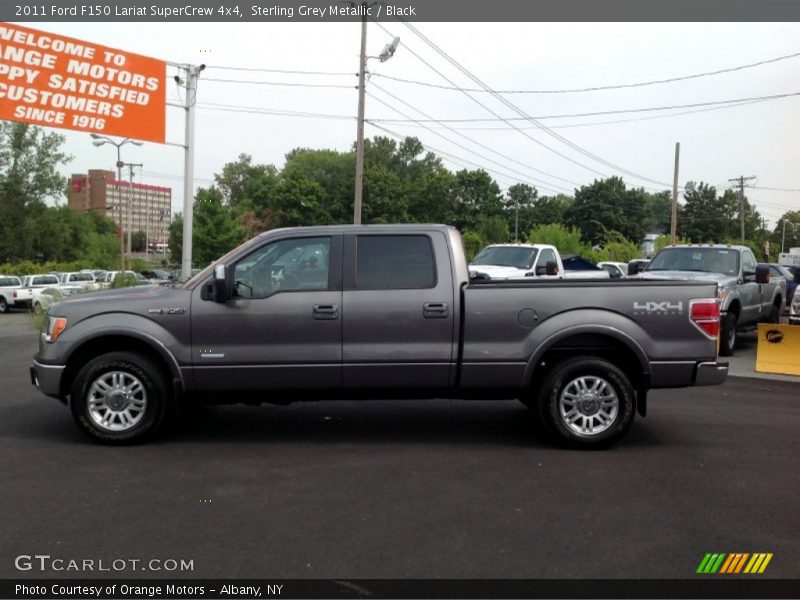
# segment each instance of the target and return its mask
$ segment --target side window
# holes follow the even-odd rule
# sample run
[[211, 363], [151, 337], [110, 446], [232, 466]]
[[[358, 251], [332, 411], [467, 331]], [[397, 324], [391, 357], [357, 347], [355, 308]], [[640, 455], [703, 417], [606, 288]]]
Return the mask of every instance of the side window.
[[436, 276], [433, 251], [430, 239], [423, 235], [361, 235], [357, 237], [356, 254], [356, 289], [422, 289], [436, 287]]
[[233, 288], [235, 296], [246, 298], [265, 298], [279, 291], [324, 290], [329, 289], [329, 264], [331, 237], [318, 237], [316, 238], [299, 238], [277, 241], [261, 247], [238, 262], [235, 267]]
[[546, 274], [546, 268], [548, 262], [555, 262], [557, 263], [556, 259], [555, 254], [552, 249], [546, 248], [540, 252], [539, 260], [537, 264], [536, 274], [541, 275]]
[[750, 251], [742, 251], [742, 269], [743, 273], [755, 273], [756, 269], [756, 263], [755, 259], [753, 255]]

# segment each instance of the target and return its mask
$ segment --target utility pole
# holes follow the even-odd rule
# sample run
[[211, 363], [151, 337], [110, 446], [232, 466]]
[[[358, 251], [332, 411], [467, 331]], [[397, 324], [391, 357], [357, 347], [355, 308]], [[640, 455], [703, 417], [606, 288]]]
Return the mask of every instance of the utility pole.
[[361, 3], [365, 10], [362, 16], [359, 72], [358, 95], [358, 112], [356, 158], [355, 191], [354, 206], [354, 224], [361, 224], [361, 220], [363, 189], [364, 136], [365, 90], [365, 74], [367, 61], [366, 50], [367, 22], [366, 3]]
[[741, 243], [744, 244], [745, 240], [745, 220], [744, 187], [745, 181], [751, 180], [757, 178], [754, 176], [744, 177], [746, 176], [740, 176], [740, 177], [727, 180], [730, 182], [738, 182], [739, 186], [739, 208], [740, 216], [741, 238]]
[[517, 244], [519, 241], [518, 231], [519, 227], [519, 199], [517, 198], [515, 202], [515, 230], [514, 239]]
[[133, 172], [135, 167], [142, 167], [143, 163], [122, 163], [129, 168], [129, 188], [128, 199], [129, 199], [127, 211], [128, 219], [127, 246], [129, 255], [131, 254], [132, 250], [131, 232], [134, 227], [134, 220], [133, 209], [134, 205], [133, 182]]
[[786, 223], [786, 219], [784, 216], [783, 221], [782, 231], [781, 246], [781, 253], [785, 253], [785, 237]]
[[672, 212], [671, 215], [671, 244], [675, 245], [676, 241], [677, 210], [679, 166], [680, 144], [681, 143], [677, 142], [675, 148], [674, 174], [673, 183]]
[[[377, 58], [383, 63], [391, 58], [399, 45], [400, 37], [395, 37], [391, 43], [386, 45], [378, 57], [368, 57], [366, 53], [367, 25], [367, 18], [372, 7], [378, 4], [378, 2], [369, 3], [362, 1], [360, 5], [362, 18], [361, 23], [361, 35], [359, 67], [357, 132], [356, 149], [356, 169], [355, 180], [354, 213], [353, 224], [361, 224], [362, 220], [363, 182], [364, 154], [364, 124], [365, 102], [365, 85], [367, 62], [368, 58]], [[355, 2], [350, 2], [350, 6], [356, 6]]]
[[192, 261], [193, 207], [193, 173], [195, 108], [197, 93], [197, 85], [200, 72], [205, 69], [205, 64], [199, 65], [182, 65], [187, 78], [184, 83], [176, 76], [178, 84], [185, 83], [186, 100], [184, 108], [185, 112], [185, 134], [184, 191], [183, 214], [183, 231], [181, 277], [184, 281], [191, 277]]

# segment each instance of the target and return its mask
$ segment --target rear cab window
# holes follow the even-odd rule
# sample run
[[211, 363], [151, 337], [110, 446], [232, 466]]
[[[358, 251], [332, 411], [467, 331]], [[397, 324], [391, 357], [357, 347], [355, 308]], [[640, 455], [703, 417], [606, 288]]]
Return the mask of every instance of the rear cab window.
[[429, 237], [425, 235], [358, 235], [356, 241], [356, 261], [355, 288], [365, 290], [396, 289], [427, 289], [436, 287], [437, 278], [433, 248]]

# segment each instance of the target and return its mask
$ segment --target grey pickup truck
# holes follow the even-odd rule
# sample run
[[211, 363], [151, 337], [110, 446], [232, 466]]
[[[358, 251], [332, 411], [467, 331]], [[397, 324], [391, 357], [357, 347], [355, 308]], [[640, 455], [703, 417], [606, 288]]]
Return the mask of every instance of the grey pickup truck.
[[689, 281], [701, 281], [718, 284], [717, 295], [720, 300], [721, 331], [720, 336], [720, 355], [731, 356], [736, 348], [737, 332], [756, 328], [759, 322], [778, 323], [786, 294], [786, 280], [770, 281], [768, 264], [757, 264], [753, 251], [747, 246], [711, 244], [670, 245], [659, 252], [639, 275], [645, 279], [663, 279]]
[[49, 307], [41, 333], [39, 351], [30, 370], [32, 383], [45, 394], [67, 401], [79, 429], [95, 440], [110, 443], [140, 441], [153, 434], [178, 407], [193, 402], [288, 403], [295, 400], [350, 398], [516, 398], [531, 408], [553, 436], [574, 446], [610, 445], [628, 430], [637, 411], [644, 416], [648, 389], [721, 384], [727, 376], [727, 363], [717, 361], [719, 306], [716, 283], [614, 280], [471, 281], [459, 232], [443, 224], [292, 228], [269, 231], [236, 248], [184, 284], [111, 290], [74, 297]]

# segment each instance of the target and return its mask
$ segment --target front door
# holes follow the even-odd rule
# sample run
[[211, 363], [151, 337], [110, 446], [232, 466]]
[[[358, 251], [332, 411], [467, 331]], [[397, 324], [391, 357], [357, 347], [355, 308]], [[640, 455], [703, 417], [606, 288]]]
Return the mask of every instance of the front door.
[[233, 269], [233, 298], [225, 303], [200, 300], [200, 285], [195, 289], [192, 301], [192, 329], [193, 367], [196, 386], [204, 390], [286, 390], [311, 388], [338, 390], [341, 386], [341, 355], [342, 346], [341, 235], [294, 237], [272, 241], [257, 248], [227, 268]]

